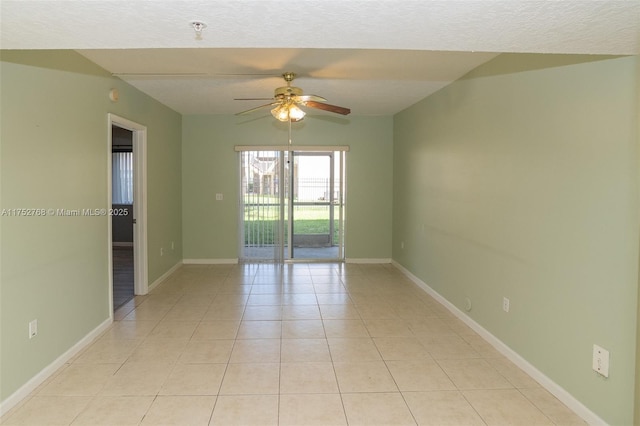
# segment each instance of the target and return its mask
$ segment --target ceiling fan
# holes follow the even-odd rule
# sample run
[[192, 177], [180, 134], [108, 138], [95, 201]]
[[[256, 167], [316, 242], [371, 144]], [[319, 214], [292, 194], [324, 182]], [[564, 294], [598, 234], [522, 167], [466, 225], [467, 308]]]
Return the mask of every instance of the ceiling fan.
[[347, 115], [351, 112], [349, 108], [342, 107], [325, 103], [326, 99], [320, 96], [314, 95], [304, 95], [301, 88], [292, 86], [291, 83], [297, 75], [292, 72], [286, 72], [282, 76], [288, 85], [275, 89], [273, 98], [237, 98], [233, 100], [259, 100], [270, 101], [269, 103], [237, 113], [235, 115], [241, 115], [248, 114], [266, 107], [274, 107], [271, 111], [272, 115], [280, 121], [287, 122], [296, 122], [302, 120], [306, 114], [300, 107], [308, 107], [327, 111], [343, 115]]

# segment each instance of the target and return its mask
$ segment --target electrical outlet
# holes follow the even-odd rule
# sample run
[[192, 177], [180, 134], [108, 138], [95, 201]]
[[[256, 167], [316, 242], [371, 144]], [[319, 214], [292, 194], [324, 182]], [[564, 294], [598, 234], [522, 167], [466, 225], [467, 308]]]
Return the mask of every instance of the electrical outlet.
[[592, 366], [593, 370], [605, 377], [608, 378], [609, 374], [609, 353], [610, 352], [599, 346], [594, 344], [593, 347], [593, 357]]
[[171, 250], [173, 251], [175, 247], [174, 248], [174, 243], [172, 240], [171, 245]]
[[163, 248], [160, 248], [160, 256], [163, 256], [164, 252]]
[[509, 298], [505, 297], [503, 297], [503, 310], [508, 313], [510, 310], [510, 302]]
[[216, 200], [219, 201], [223, 200], [223, 194], [221, 193], [216, 193]]
[[30, 321], [28, 326], [29, 330], [29, 339], [31, 339], [37, 335], [38, 333], [38, 326], [37, 319], [33, 319], [35, 320]]
[[401, 249], [404, 249], [404, 241], [402, 241], [401, 244]]

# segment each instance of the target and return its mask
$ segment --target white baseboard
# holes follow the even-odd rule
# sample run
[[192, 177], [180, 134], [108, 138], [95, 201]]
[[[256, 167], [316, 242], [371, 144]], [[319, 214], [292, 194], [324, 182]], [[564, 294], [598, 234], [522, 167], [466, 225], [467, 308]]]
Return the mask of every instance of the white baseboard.
[[531, 364], [524, 358], [454, 305], [400, 264], [394, 260], [392, 264], [396, 267], [423, 290], [435, 299], [476, 332], [508, 359], [528, 374], [542, 386], [589, 424], [592, 425], [607, 425], [607, 423], [578, 400], [567, 391]]
[[378, 259], [372, 258], [346, 258], [345, 261], [346, 263], [359, 264], [385, 264], [392, 263], [392, 260], [389, 258], [382, 258]]
[[225, 264], [237, 264], [239, 259], [235, 258], [236, 259], [183, 259], [183, 264], [202, 265]]
[[12, 408], [18, 404], [44, 382], [61, 367], [91, 343], [95, 339], [101, 335], [112, 323], [112, 319], [110, 317], [91, 331], [64, 353], [34, 376], [15, 392], [0, 403], [0, 417], [6, 414]]
[[183, 262], [184, 261], [179, 261], [171, 268], [158, 278], [152, 283], [148, 286], [148, 292], [150, 292], [158, 285], [166, 279], [173, 273], [182, 266]]

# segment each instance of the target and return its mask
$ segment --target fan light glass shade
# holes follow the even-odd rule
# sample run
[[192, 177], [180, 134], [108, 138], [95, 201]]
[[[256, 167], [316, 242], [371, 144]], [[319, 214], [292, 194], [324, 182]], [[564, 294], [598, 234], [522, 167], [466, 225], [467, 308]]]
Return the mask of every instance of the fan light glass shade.
[[296, 106], [296, 105], [292, 103], [290, 104], [282, 104], [278, 106], [271, 110], [273, 116], [280, 121], [285, 122], [289, 121], [289, 117], [294, 122], [302, 120], [306, 114], [303, 110]]
[[303, 119], [305, 115], [306, 115], [304, 111], [295, 105], [291, 105], [289, 108], [289, 117], [290, 115], [292, 121], [298, 121]]

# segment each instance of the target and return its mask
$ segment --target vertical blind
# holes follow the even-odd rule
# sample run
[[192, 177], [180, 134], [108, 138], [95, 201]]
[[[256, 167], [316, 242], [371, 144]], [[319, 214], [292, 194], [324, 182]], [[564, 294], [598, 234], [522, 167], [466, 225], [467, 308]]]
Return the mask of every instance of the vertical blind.
[[133, 152], [114, 152], [112, 155], [112, 203], [114, 204], [133, 205], [133, 198]]

